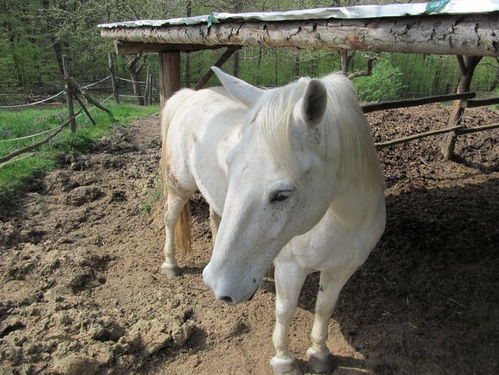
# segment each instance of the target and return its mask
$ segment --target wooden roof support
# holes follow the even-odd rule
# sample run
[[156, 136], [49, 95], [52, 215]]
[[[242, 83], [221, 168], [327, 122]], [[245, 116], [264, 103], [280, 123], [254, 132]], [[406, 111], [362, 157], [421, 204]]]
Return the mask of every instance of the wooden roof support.
[[118, 40], [115, 43], [115, 48], [117, 53], [123, 55], [127, 55], [149, 53], [156, 53], [176, 51], [185, 52], [191, 52], [208, 49], [216, 49], [228, 47], [223, 45], [214, 45], [210, 46], [194, 44], [189, 45], [177, 44], [154, 43], [136, 42], [130, 42]]
[[119, 53], [155, 52], [171, 48], [179, 51], [227, 46], [255, 46], [280, 47], [325, 50], [363, 50], [391, 52], [489, 56], [499, 56], [499, 45], [497, 37], [499, 33], [499, 18], [497, 12], [484, 14], [432, 16], [368, 19], [300, 21], [288, 21], [272, 22], [252, 21], [226, 22], [212, 25], [209, 29], [206, 25], [190, 25], [154, 27], [114, 28], [101, 30], [101, 34], [104, 38], [119, 40]]
[[[238, 47], [234, 48], [235, 47], [229, 47], [213, 66], [215, 66], [219, 68], [221, 68], [226, 61], [232, 56], [235, 51], [239, 49]], [[214, 74], [212, 70], [210, 69], [198, 82], [193, 89], [198, 90], [204, 87], [204, 86]]]
[[159, 53], [159, 73], [160, 77], [159, 81], [160, 99], [161, 107], [162, 109], [167, 99], [180, 89], [180, 53], [175, 51], [171, 52], [165, 52]]

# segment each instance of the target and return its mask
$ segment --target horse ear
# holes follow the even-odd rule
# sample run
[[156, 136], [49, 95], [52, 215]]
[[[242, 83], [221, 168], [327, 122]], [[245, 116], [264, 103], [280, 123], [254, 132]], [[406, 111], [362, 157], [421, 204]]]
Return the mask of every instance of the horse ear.
[[302, 112], [303, 118], [309, 127], [316, 127], [321, 121], [325, 113], [327, 105], [327, 98], [328, 96], [327, 91], [323, 83], [319, 80], [313, 79], [309, 83], [303, 98], [302, 107]]
[[215, 73], [222, 84], [231, 96], [235, 99], [239, 101], [249, 107], [253, 106], [264, 91], [240, 79], [225, 73], [217, 67], [213, 66], [211, 68], [214, 73]]

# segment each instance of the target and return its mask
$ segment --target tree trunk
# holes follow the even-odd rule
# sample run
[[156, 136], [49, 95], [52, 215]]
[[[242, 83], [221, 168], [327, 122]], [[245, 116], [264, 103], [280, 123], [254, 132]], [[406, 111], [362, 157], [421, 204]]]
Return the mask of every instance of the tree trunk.
[[[475, 69], [482, 57], [480, 56], [468, 56], [464, 58], [461, 56], [457, 56], [458, 61], [460, 68], [461, 74], [456, 93], [461, 93], [469, 91]], [[442, 154], [446, 160], [452, 160], [454, 157], [454, 150], [457, 137], [455, 132], [451, 132], [446, 138], [442, 146]], [[456, 126], [460, 125], [465, 109], [462, 105], [462, 100], [456, 100], [453, 105], [449, 120], [449, 126]]]
[[300, 68], [301, 62], [300, 55], [300, 51], [296, 51], [295, 53], [294, 70], [293, 72], [294, 76], [295, 79], [299, 77], [300, 77]]
[[499, 49], [496, 36], [499, 28], [499, 19], [495, 13], [484, 14], [433, 16], [419, 16], [394, 18], [340, 20], [336, 19], [304, 21], [265, 22], [261, 21], [243, 22], [226, 22], [213, 24], [207, 33], [205, 25], [187, 25], [165, 27], [105, 28], [101, 29], [101, 35], [105, 38], [120, 40], [122, 46], [140, 42], [153, 35], [156, 44], [175, 44], [176, 47], [197, 45], [206, 46], [256, 46], [302, 48], [321, 50], [358, 50], [392, 52], [497, 56]]
[[341, 70], [343, 74], [347, 75], [350, 70], [350, 65], [355, 54], [355, 51], [350, 52], [346, 50], [341, 50], [340, 53]]
[[131, 77], [134, 96], [136, 96], [138, 104], [142, 106], [144, 105], [144, 98], [141, 92], [138, 82], [140, 77], [140, 73], [142, 70], [145, 58], [142, 54], [137, 54], [126, 66], [129, 72]]
[[132, 82], [132, 86], [134, 95], [137, 99], [137, 101], [138, 105], [143, 106], [144, 106], [144, 98], [142, 95], [139, 85], [137, 81], [139, 81], [139, 73], [135, 71], [130, 71], [130, 74]]

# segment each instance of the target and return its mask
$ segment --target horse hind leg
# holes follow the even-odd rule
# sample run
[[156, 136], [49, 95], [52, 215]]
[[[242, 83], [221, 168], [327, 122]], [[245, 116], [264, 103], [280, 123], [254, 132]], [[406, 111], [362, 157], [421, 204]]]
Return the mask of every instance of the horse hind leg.
[[164, 218], [165, 228], [165, 241], [164, 250], [165, 260], [161, 267], [161, 271], [169, 277], [174, 277], [180, 275], [180, 270], [177, 264], [175, 256], [175, 247], [174, 240], [175, 226], [180, 216], [185, 205], [188, 201], [190, 197], [189, 195], [181, 196], [170, 190], [165, 203], [165, 214]]
[[312, 345], [307, 351], [308, 366], [316, 373], [330, 373], [334, 368], [334, 363], [332, 354], [326, 345], [328, 334], [328, 323], [337, 301], [341, 290], [355, 270], [355, 269], [348, 268], [339, 270], [338, 269], [322, 271], [320, 277], [320, 286], [317, 299], [313, 326], [311, 336]]
[[276, 322], [273, 334], [273, 342], [276, 353], [270, 362], [273, 369], [274, 375], [301, 375], [302, 372], [295, 360], [294, 356], [288, 351], [289, 341], [289, 326], [297, 307], [298, 298], [306, 276], [305, 272], [297, 266], [288, 264], [282, 265], [278, 263], [275, 268], [276, 302]]

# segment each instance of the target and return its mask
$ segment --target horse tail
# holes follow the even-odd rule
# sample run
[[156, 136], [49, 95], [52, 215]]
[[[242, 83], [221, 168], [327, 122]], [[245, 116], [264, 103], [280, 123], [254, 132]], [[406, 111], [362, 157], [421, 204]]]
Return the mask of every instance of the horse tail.
[[184, 206], [181, 213], [179, 218], [175, 227], [175, 242], [176, 246], [180, 249], [183, 254], [192, 253], [191, 232], [191, 213], [190, 202], [188, 201]]
[[[168, 130], [177, 110], [184, 101], [189, 97], [193, 90], [189, 89], [183, 89], [174, 94], [165, 104], [163, 108], [161, 122], [161, 135], [162, 145], [161, 149], [160, 170], [161, 179], [163, 190], [163, 200], [167, 199], [168, 192], [167, 179], [168, 179], [169, 163], [167, 148], [167, 140]], [[191, 211], [189, 201], [187, 201], [182, 210], [175, 227], [175, 244], [184, 254], [192, 252], [191, 239]]]

